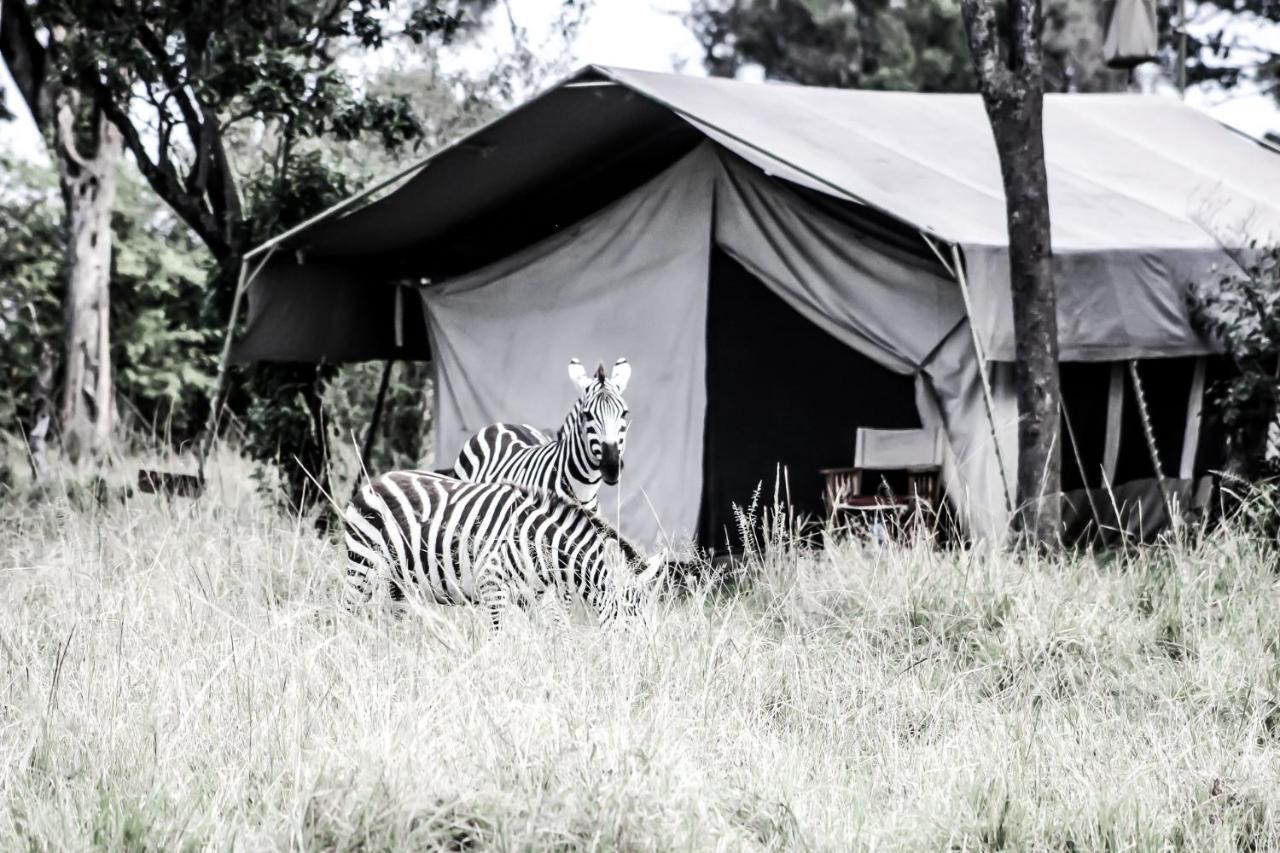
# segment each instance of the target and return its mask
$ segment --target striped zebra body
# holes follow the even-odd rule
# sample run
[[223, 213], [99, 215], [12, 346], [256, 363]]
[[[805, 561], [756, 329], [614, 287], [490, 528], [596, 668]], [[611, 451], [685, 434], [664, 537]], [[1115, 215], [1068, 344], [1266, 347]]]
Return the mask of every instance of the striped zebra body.
[[454, 477], [469, 482], [510, 482], [526, 488], [548, 491], [595, 512], [601, 483], [616, 484], [621, 474], [629, 414], [623, 395], [631, 373], [626, 359], [619, 359], [608, 378], [602, 366], [589, 376], [576, 359], [570, 362], [569, 375], [582, 392], [554, 440], [529, 425], [492, 424], [470, 438], [455, 461]]
[[495, 627], [508, 601], [526, 605], [544, 591], [553, 591], [565, 599], [583, 599], [606, 623], [634, 604], [634, 595], [647, 578], [631, 575], [639, 554], [616, 531], [584, 508], [550, 493], [505, 483], [466, 483], [430, 472], [402, 471], [384, 475], [364, 486], [344, 514], [347, 551], [346, 600], [351, 610], [369, 601], [375, 582], [386, 581], [395, 600], [410, 592], [443, 605], [481, 604], [489, 608]]
[[467, 482], [509, 482], [525, 488], [547, 491], [578, 503], [590, 511], [597, 511], [601, 473], [583, 461], [583, 454], [574, 452], [576, 442], [562, 438], [553, 439], [530, 425], [491, 424], [472, 437], [463, 448], [454, 467], [454, 477]]

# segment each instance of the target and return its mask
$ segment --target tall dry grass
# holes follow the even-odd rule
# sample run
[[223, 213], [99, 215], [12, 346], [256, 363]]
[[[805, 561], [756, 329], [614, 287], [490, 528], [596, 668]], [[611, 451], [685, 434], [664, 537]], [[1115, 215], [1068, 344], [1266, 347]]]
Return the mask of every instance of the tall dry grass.
[[0, 849], [357, 848], [864, 849], [1259, 850], [1280, 848], [1280, 592], [1273, 548], [1237, 528], [1196, 543], [1094, 557], [1020, 560], [997, 552], [844, 545], [819, 553], [774, 550], [752, 562], [747, 583], [736, 592], [701, 593], [662, 606], [648, 629], [601, 632], [582, 617], [564, 627], [541, 615], [512, 618], [493, 636], [482, 613], [459, 609], [417, 611], [402, 620], [348, 617], [337, 608], [343, 556], [307, 524], [265, 510], [235, 461], [223, 458], [219, 488], [200, 502], [109, 496], [104, 504], [76, 487], [8, 496], [0, 511]]

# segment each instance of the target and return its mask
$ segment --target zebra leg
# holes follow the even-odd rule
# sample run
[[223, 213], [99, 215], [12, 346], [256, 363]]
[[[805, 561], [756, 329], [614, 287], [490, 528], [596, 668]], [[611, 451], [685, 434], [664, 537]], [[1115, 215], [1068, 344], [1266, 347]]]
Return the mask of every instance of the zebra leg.
[[357, 612], [362, 606], [367, 604], [372, 596], [373, 584], [370, 575], [372, 568], [351, 558], [348, 563], [344, 587], [344, 606], [351, 613]]
[[492, 630], [496, 632], [500, 629], [503, 614], [511, 602], [508, 590], [498, 583], [487, 583], [479, 591], [481, 603], [489, 612]]
[[346, 538], [348, 553], [348, 558], [343, 595], [345, 608], [350, 612], [355, 613], [372, 598], [374, 580], [382, 575], [386, 569], [385, 560], [376, 548], [348, 531]]
[[405, 587], [399, 578], [388, 576], [388, 590], [391, 604], [390, 608], [394, 617], [398, 620], [403, 618], [408, 607], [405, 601], [406, 597]]
[[481, 605], [488, 610], [493, 631], [500, 630], [502, 614], [510, 604], [510, 586], [501, 570], [502, 562], [498, 555], [491, 553], [480, 560], [481, 569], [477, 581], [477, 592]]

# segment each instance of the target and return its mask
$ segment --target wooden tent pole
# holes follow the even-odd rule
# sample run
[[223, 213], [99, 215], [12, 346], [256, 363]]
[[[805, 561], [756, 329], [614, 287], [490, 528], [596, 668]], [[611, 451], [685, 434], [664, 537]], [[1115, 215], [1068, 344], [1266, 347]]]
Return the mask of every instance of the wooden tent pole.
[[975, 355], [978, 362], [978, 370], [983, 396], [984, 404], [1002, 486], [1002, 494], [1007, 512], [1012, 516], [1013, 506], [1007, 473], [1000, 444], [998, 431], [995, 419], [993, 395], [986, 369], [986, 360], [979, 336], [973, 322], [973, 314], [969, 292], [958, 245], [954, 243], [950, 245], [952, 262], [948, 263], [928, 233], [921, 231], [921, 236], [934, 253], [945, 270], [953, 276], [960, 288]]
[[367, 476], [366, 461], [370, 459], [375, 442], [391, 374], [395, 361], [389, 358], [385, 363], [382, 373], [373, 411], [370, 422], [361, 451], [361, 457], [358, 461], [359, 466], [352, 492], [351, 501], [355, 500], [360, 488]]

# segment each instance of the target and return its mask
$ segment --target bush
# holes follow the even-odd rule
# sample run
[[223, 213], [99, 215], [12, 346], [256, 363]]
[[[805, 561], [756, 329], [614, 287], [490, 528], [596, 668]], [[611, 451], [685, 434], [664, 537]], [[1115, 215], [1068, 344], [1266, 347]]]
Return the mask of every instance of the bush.
[[1210, 400], [1218, 410], [1226, 431], [1229, 473], [1249, 481], [1280, 475], [1280, 409], [1276, 406], [1280, 398], [1280, 246], [1263, 246], [1255, 242], [1247, 252], [1234, 253], [1237, 267], [1221, 273], [1215, 279], [1192, 286], [1189, 299], [1192, 317], [1202, 332], [1221, 342], [1234, 369], [1229, 376], [1209, 389]]

